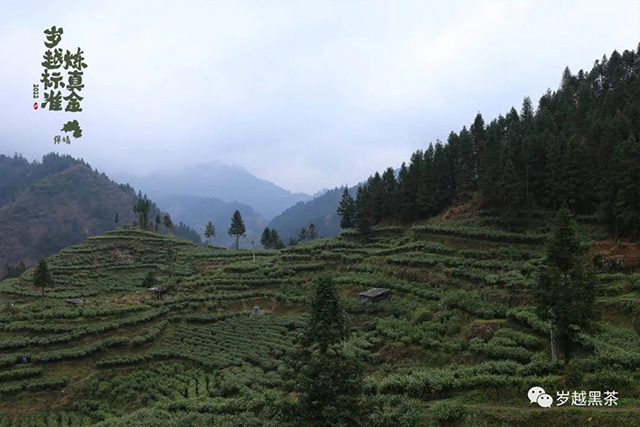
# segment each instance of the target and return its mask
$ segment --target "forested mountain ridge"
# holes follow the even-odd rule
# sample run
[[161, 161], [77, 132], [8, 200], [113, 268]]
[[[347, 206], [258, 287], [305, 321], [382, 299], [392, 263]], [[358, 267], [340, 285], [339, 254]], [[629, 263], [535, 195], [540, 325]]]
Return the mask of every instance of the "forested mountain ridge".
[[446, 142], [437, 141], [426, 149], [414, 152], [408, 164], [403, 164], [396, 180], [391, 170], [375, 174], [358, 190], [356, 206], [356, 224], [362, 231], [372, 224], [388, 220], [413, 221], [437, 214], [450, 205], [463, 202], [475, 191], [480, 191], [484, 209], [501, 211], [505, 217], [532, 212], [536, 209], [556, 209], [564, 204], [576, 214], [590, 215], [606, 226], [614, 237], [638, 239], [640, 234], [640, 55], [637, 51], [626, 50], [621, 54], [616, 51], [596, 61], [592, 69], [574, 74], [567, 68], [563, 71], [560, 88], [556, 91], [548, 91], [540, 98], [536, 112], [529, 98], [525, 98], [519, 113], [515, 108], [486, 124], [479, 112], [471, 125], [458, 132], [451, 132]]
[[38, 180], [62, 171], [74, 165], [80, 164], [88, 166], [84, 161], [75, 159], [67, 155], [62, 156], [52, 153], [43, 156], [42, 162], [35, 162], [30, 163], [23, 157], [16, 152], [13, 157], [2, 155], [0, 153], [0, 206], [15, 200], [18, 194], [23, 190], [27, 188], [34, 182]]
[[[340, 218], [337, 214], [336, 209], [344, 190], [344, 187], [340, 187], [325, 192], [321, 195], [311, 200], [303, 202], [299, 202], [295, 205], [287, 209], [270, 221], [269, 227], [276, 229], [282, 238], [287, 242], [291, 238], [297, 238], [302, 228], [307, 228], [311, 222], [315, 225], [319, 236], [324, 237], [332, 237], [337, 235], [340, 231]], [[356, 193], [356, 187], [351, 187], [349, 190], [353, 197]]]
[[[100, 234], [136, 220], [138, 216], [132, 211], [138, 197], [131, 186], [114, 183], [104, 173], [100, 174], [82, 160], [50, 153], [44, 156], [42, 162], [30, 163], [18, 154], [12, 157], [0, 156], [0, 237], [0, 276], [7, 265], [14, 265], [22, 261], [27, 265], [32, 265], [39, 259], [57, 252], [67, 246], [83, 242], [89, 236]], [[174, 229], [174, 233], [199, 242], [199, 236], [192, 230], [179, 223]], [[150, 201], [151, 218], [161, 211]], [[117, 213], [118, 223], [114, 221]]]

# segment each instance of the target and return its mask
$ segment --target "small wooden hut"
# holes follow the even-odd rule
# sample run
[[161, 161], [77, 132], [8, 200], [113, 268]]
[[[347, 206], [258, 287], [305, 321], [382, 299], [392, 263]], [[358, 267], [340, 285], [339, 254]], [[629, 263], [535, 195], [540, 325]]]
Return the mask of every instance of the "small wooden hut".
[[391, 298], [391, 290], [386, 288], [374, 288], [367, 291], [359, 293], [360, 301], [365, 302], [370, 301], [374, 303], [376, 302], [388, 300]]

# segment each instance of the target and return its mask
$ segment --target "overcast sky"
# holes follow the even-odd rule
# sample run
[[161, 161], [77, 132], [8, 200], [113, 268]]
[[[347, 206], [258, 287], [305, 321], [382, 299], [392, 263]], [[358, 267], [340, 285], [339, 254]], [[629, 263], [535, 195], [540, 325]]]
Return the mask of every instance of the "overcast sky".
[[[80, 157], [111, 176], [133, 171], [142, 174], [214, 161], [241, 165], [253, 174], [288, 189], [312, 193], [324, 187], [353, 184], [388, 166], [398, 167], [412, 152], [470, 123], [479, 110], [488, 121], [515, 105], [519, 110], [523, 97], [530, 95], [534, 102], [549, 88], [557, 89], [564, 67], [589, 70], [595, 60], [616, 50], [636, 49], [640, 38], [640, 0], [576, 1], [270, 1], [103, 1], [40, 1], [2, 2], [0, 21], [0, 154], [20, 152], [32, 160], [52, 150]], [[83, 112], [78, 114], [33, 110], [32, 84], [40, 79], [45, 27], [63, 26], [62, 49], [84, 49], [86, 60]], [[70, 145], [53, 146], [53, 140], [63, 123], [77, 117], [85, 135]]]

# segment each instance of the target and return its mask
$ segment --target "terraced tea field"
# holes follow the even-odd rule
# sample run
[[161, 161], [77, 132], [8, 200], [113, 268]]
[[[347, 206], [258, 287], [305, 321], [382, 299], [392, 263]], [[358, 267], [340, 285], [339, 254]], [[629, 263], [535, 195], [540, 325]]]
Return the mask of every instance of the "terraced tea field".
[[[640, 272], [611, 266], [599, 270], [598, 306], [602, 314], [598, 329], [580, 335], [579, 350], [568, 366], [549, 362], [548, 326], [536, 316], [531, 295], [535, 273], [544, 257], [545, 231], [522, 233], [505, 231], [486, 220], [378, 228], [365, 244], [351, 231], [332, 239], [320, 239], [281, 250], [255, 250], [234, 251], [195, 245], [187, 241], [133, 229], [121, 229], [97, 236], [48, 258], [55, 286], [43, 292], [32, 286], [33, 269], [0, 283], [0, 426], [275, 425], [278, 402], [297, 398], [289, 390], [287, 359], [306, 320], [315, 276], [329, 272], [336, 282], [347, 317], [350, 335], [346, 348], [365, 365], [365, 398], [371, 409], [364, 425], [535, 425], [635, 425], [638, 418], [640, 349]], [[615, 390], [620, 394], [615, 406], [534, 407], [527, 399], [527, 390], [535, 384], [554, 394], [563, 390]], [[392, 300], [372, 304], [359, 302], [358, 293], [376, 286], [392, 289]], [[142, 283], [148, 272], [154, 272], [159, 284], [170, 290], [162, 300], [147, 293]], [[584, 224], [584, 240], [597, 237], [597, 231]], [[81, 298], [85, 303], [77, 306], [67, 303], [68, 298]], [[22, 352], [31, 356], [28, 364], [20, 363]], [[252, 314], [253, 306], [260, 306], [262, 314]]]

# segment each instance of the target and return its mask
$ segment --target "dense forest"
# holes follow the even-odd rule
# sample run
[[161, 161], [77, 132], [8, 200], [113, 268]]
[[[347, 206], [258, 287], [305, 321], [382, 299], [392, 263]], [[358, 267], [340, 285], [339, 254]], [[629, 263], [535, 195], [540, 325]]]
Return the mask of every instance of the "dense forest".
[[626, 50], [621, 54], [617, 51], [596, 61], [591, 71], [574, 74], [567, 67], [563, 72], [560, 87], [554, 92], [549, 90], [540, 98], [536, 111], [530, 98], [525, 98], [519, 113], [515, 108], [486, 124], [479, 112], [471, 125], [449, 135], [446, 143], [439, 141], [413, 153], [408, 165], [403, 163], [397, 178], [392, 168], [372, 176], [358, 191], [354, 208], [354, 225], [363, 231], [373, 224], [388, 221], [413, 221], [435, 215], [450, 205], [464, 203], [479, 189], [483, 207], [489, 210], [500, 210], [504, 217], [525, 219], [537, 209], [557, 209], [565, 204], [574, 214], [592, 215], [594, 220], [606, 226], [615, 238], [639, 239], [640, 233], [640, 55], [638, 51]]
[[45, 178], [63, 171], [74, 165], [80, 165], [91, 167], [82, 160], [75, 159], [68, 155], [59, 155], [54, 153], [50, 153], [44, 156], [41, 162], [30, 162], [19, 153], [15, 153], [13, 157], [0, 154], [0, 206], [9, 202], [13, 202], [20, 193], [38, 180]]

